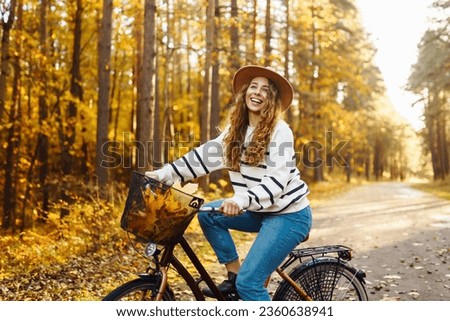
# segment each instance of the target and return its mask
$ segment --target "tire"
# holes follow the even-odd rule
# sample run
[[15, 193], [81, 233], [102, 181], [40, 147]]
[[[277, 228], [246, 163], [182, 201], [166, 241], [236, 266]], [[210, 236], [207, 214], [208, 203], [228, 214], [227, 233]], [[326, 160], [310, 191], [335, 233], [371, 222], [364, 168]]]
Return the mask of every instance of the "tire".
[[[325, 258], [323, 259], [316, 259], [300, 265], [290, 272], [289, 275], [299, 286], [303, 288], [314, 301], [367, 301], [368, 297], [363, 282], [363, 272], [358, 271], [342, 262], [331, 258]], [[277, 289], [273, 297], [273, 301], [301, 301], [306, 300], [297, 294], [290, 284], [283, 280]]]
[[[125, 283], [114, 290], [103, 298], [102, 301], [155, 301], [157, 291], [159, 287], [157, 282], [153, 279], [139, 278]], [[175, 301], [175, 298], [171, 289], [168, 287], [165, 291], [163, 295], [163, 301]]]

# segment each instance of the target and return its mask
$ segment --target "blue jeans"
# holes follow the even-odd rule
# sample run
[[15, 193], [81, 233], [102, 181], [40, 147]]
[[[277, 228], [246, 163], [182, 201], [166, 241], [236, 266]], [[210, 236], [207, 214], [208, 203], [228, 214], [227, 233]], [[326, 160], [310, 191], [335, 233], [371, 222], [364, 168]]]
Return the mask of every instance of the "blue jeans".
[[[310, 205], [300, 211], [287, 214], [273, 215], [247, 211], [238, 216], [228, 217], [220, 213], [200, 212], [198, 218], [203, 232], [216, 254], [221, 264], [229, 263], [239, 259], [235, 244], [229, 231], [230, 229], [248, 232], [258, 232], [254, 242], [241, 266], [236, 282], [237, 291], [242, 300], [265, 301], [271, 301], [267, 289], [263, 286], [266, 280], [283, 261], [292, 249], [305, 239], [311, 229], [312, 221], [312, 215]], [[203, 206], [219, 207], [222, 201], [214, 201]]]

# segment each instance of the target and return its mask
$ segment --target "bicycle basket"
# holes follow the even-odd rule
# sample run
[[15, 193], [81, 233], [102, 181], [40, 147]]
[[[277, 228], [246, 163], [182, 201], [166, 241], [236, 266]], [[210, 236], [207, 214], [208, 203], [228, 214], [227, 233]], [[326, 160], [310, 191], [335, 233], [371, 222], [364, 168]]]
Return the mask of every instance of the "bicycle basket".
[[133, 172], [131, 179], [129, 190], [121, 220], [121, 228], [147, 241], [163, 245], [166, 245], [176, 241], [177, 238], [182, 235], [204, 201], [203, 199], [183, 192], [144, 175], [138, 172]]

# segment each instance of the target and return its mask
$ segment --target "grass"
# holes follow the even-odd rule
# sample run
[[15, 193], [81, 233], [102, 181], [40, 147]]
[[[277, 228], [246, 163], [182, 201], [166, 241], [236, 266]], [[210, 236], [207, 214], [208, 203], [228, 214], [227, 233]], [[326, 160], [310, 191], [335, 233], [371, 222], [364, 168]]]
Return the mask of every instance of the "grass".
[[445, 179], [447, 180], [441, 180], [422, 183], [418, 183], [412, 184], [413, 187], [421, 190], [427, 192], [431, 193], [441, 198], [445, 199], [450, 200], [450, 178]]
[[308, 196], [308, 198], [313, 205], [316, 205], [323, 201], [325, 201], [338, 196], [343, 193], [357, 186], [368, 183], [370, 183], [363, 180], [357, 179], [352, 179], [350, 183], [349, 183], [342, 179], [338, 179], [328, 178], [326, 181], [314, 183], [309, 183], [308, 186], [311, 192]]

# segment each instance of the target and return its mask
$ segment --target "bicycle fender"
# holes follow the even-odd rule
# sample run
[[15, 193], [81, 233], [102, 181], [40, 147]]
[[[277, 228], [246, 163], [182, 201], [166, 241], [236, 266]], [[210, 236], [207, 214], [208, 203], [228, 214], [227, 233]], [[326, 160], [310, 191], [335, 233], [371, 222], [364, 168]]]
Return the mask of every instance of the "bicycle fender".
[[329, 257], [323, 256], [325, 257], [318, 257], [313, 258], [308, 261], [305, 261], [302, 265], [306, 267], [309, 266], [320, 263], [339, 263], [347, 266], [346, 262], [333, 257]]

